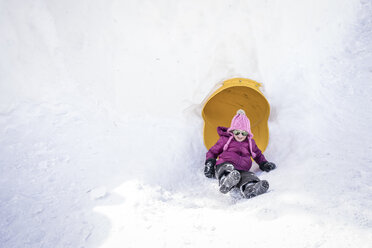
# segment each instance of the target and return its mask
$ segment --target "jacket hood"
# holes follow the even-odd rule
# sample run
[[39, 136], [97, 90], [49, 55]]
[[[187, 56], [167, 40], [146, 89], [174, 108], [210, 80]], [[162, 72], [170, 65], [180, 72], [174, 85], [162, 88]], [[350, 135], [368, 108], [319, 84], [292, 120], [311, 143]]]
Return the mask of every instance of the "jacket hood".
[[228, 129], [229, 128], [220, 126], [218, 127], [217, 128], [217, 132], [220, 137], [222, 136], [229, 137], [233, 135], [229, 132], [228, 133]]

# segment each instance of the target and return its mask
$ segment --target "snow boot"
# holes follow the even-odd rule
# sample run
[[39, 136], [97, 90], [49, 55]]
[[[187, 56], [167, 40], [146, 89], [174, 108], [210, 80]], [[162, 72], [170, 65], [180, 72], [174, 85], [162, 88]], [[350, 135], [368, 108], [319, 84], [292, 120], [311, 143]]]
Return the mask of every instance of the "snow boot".
[[266, 192], [268, 192], [267, 191], [269, 187], [269, 183], [265, 180], [261, 180], [261, 181], [253, 183], [250, 183], [246, 185], [243, 186], [246, 186], [242, 188], [242, 193], [244, 197], [249, 199], [250, 198], [260, 195]]
[[222, 176], [220, 180], [220, 187], [219, 189], [221, 193], [225, 194], [229, 192], [232, 188], [238, 184], [241, 178], [240, 172], [236, 170], [234, 170], [229, 173], [230, 174], [224, 175]]

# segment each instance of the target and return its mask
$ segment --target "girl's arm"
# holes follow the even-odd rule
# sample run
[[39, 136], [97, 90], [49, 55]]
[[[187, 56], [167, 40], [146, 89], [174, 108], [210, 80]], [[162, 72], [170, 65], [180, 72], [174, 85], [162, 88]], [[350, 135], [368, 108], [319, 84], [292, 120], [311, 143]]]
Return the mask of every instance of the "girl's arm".
[[215, 160], [223, 151], [223, 148], [226, 142], [227, 142], [227, 138], [222, 136], [217, 142], [215, 145], [210, 148], [206, 155], [206, 161], [210, 160], [211, 159]]
[[257, 164], [260, 165], [265, 163], [268, 162], [264, 156], [261, 151], [256, 144], [256, 143], [252, 138], [252, 151], [257, 155], [253, 158]]

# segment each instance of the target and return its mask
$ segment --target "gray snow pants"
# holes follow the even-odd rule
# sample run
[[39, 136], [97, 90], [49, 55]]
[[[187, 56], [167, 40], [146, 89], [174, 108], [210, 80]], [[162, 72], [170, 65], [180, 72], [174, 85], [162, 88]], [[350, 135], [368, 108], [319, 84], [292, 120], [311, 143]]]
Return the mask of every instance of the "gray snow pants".
[[[248, 184], [253, 183], [259, 182], [260, 180], [253, 172], [237, 170], [239, 171], [241, 176], [241, 180], [239, 182], [235, 187], [242, 189], [242, 187]], [[216, 175], [215, 175], [218, 180], [220, 180], [223, 175], [228, 175], [231, 171], [235, 170], [234, 166], [232, 163], [226, 162], [215, 166], [216, 167], [215, 172]]]

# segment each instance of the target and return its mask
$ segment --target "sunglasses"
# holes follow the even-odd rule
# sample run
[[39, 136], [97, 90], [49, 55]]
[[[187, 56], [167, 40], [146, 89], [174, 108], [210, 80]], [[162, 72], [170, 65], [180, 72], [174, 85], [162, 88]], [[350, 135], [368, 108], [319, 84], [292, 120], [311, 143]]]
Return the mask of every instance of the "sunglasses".
[[247, 136], [248, 134], [248, 132], [244, 131], [233, 130], [233, 134], [236, 135], [242, 134], [243, 136]]

